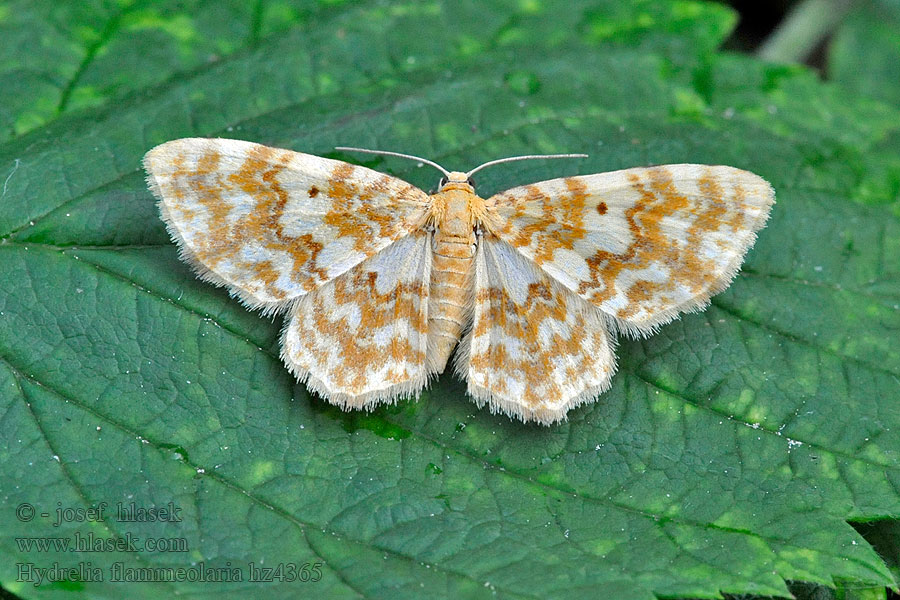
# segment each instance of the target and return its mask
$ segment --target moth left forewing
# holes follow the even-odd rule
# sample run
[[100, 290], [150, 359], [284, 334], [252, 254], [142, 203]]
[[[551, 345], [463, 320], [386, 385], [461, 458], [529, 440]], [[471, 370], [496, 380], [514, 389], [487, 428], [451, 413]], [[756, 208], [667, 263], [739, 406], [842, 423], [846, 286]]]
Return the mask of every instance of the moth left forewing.
[[427, 194], [398, 179], [339, 161], [239, 140], [184, 138], [156, 146], [143, 158], [150, 188], [159, 201], [161, 215], [182, 256], [205, 279], [223, 286], [249, 306], [274, 311], [286, 308], [291, 302], [333, 279], [413, 230], [425, 213]]
[[457, 352], [456, 371], [467, 380], [469, 393], [479, 405], [488, 404], [492, 412], [501, 412], [525, 421], [536, 421], [547, 424], [565, 419], [568, 410], [595, 397], [608, 388], [616, 366], [612, 345], [601, 314], [594, 307], [552, 280], [506, 243], [487, 232], [479, 242], [475, 257], [473, 321]]
[[679, 164], [557, 179], [515, 188], [489, 198], [485, 203], [498, 217], [497, 234], [559, 283], [602, 310], [611, 325], [626, 333], [647, 335], [682, 312], [699, 309], [730, 283], [774, 203], [774, 192], [768, 182], [749, 172], [725, 166]]

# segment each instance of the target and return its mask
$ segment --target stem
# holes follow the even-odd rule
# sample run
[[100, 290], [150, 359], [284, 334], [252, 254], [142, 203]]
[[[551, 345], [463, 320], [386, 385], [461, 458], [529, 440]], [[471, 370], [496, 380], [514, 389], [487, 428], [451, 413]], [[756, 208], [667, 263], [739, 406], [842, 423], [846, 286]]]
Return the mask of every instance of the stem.
[[853, 0], [804, 0], [793, 7], [783, 20], [761, 45], [757, 51], [759, 57], [770, 61], [783, 63], [796, 62], [803, 62], [837, 26], [853, 4]]

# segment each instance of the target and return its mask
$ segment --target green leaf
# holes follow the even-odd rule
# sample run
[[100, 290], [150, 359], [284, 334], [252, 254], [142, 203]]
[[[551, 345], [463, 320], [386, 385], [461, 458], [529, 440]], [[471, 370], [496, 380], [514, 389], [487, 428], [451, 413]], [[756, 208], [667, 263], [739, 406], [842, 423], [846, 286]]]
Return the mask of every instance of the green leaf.
[[[25, 133], [72, 109], [105, 105], [135, 91], [164, 82], [176, 75], [250, 51], [265, 41], [288, 33], [297, 40], [292, 47], [293, 61], [302, 61], [315, 72], [314, 85], [334, 86], [350, 65], [366, 76], [371, 67], [382, 73], [390, 66], [394, 76], [428, 60], [470, 57], [493, 47], [520, 47], [535, 42], [557, 46], [575, 35], [596, 41], [636, 44], [655, 49], [711, 48], [729, 31], [735, 19], [722, 7], [681, 0], [668, 6], [646, 0], [624, 3], [605, 1], [598, 4], [579, 0], [559, 11], [534, 0], [495, 0], [487, 12], [479, 2], [465, 1], [446, 9], [442, 2], [396, 3], [386, 5], [370, 0], [216, 0], [136, 0], [60, 2], [27, 0], [5, 0], [0, 6], [0, 141]], [[376, 35], [391, 43], [355, 45], [356, 36]], [[363, 46], [377, 51], [371, 56], [357, 50]], [[408, 35], [427, 27], [428, 36]]]
[[[77, 593], [82, 597], [250, 596], [552, 598], [603, 594], [609, 598], [716, 597], [720, 592], [786, 597], [789, 579], [873, 594], [896, 583], [885, 562], [850, 524], [900, 515], [900, 414], [895, 401], [900, 391], [900, 230], [895, 183], [900, 112], [820, 82], [808, 72], [714, 51], [734, 19], [723, 7], [692, 2], [568, 3], [565, 12], [534, 2], [409, 2], [327, 5], [263, 28], [292, 4], [259, 3], [242, 30], [230, 16], [196, 40], [197, 48], [227, 46], [217, 61], [158, 59], [165, 67], [116, 89], [117, 57], [95, 51], [96, 78], [110, 89], [87, 110], [47, 113], [0, 145], [0, 496], [0, 583], [25, 599]], [[773, 183], [779, 203], [735, 283], [704, 312], [686, 316], [647, 340], [619, 340], [620, 370], [610, 391], [557, 427], [526, 426], [475, 408], [454, 376], [444, 374], [418, 401], [363, 414], [339, 412], [292, 380], [278, 358], [279, 323], [248, 312], [219, 289], [201, 283], [177, 258], [138, 167], [141, 155], [158, 142], [191, 135], [229, 136], [326, 155], [340, 144], [414, 152], [455, 168], [521, 152], [587, 151], [592, 158], [574, 163], [531, 162], [486, 172], [478, 181], [481, 194], [550, 177], [667, 162], [725, 163], [757, 172]], [[16, 538], [46, 535], [71, 540], [75, 535], [168, 540], [171, 549], [96, 553], [28, 550]], [[239, 568], [245, 581], [111, 583], [117, 564], [127, 568]], [[179, 522], [121, 522], [109, 508], [101, 521], [53, 521], [56, 509], [98, 506], [178, 507]], [[104, 581], [22, 582], [18, 564], [70, 567], [89, 562]], [[153, 37], [129, 39], [114, 27], [103, 44], [122, 44], [122, 64], [154, 65]], [[251, 565], [307, 572], [321, 562], [320, 582], [248, 582]], [[434, 173], [379, 156], [365, 163], [428, 189]], [[162, 12], [175, 21], [201, 22], [207, 2]], [[28, 504], [52, 517], [16, 518], [16, 508]], [[97, 16], [89, 11], [66, 22], [73, 32]], [[136, 13], [167, 6], [150, 2], [125, 6]], [[48, 70], [56, 58], [34, 58]], [[34, 100], [47, 90], [28, 86]]]

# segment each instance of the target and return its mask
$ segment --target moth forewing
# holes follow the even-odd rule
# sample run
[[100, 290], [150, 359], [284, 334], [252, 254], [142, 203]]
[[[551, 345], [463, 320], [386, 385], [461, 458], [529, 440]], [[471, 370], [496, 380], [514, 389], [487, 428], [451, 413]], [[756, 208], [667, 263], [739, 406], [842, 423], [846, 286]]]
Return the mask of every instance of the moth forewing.
[[160, 213], [181, 253], [202, 277], [223, 286], [252, 308], [281, 309], [373, 255], [413, 229], [413, 224], [425, 209], [428, 195], [403, 181], [339, 161], [238, 140], [189, 138], [171, 141], [154, 148], [143, 158], [150, 188], [159, 201]]
[[774, 198], [774, 191], [765, 180], [749, 172], [725, 166], [677, 164], [558, 179], [515, 188], [488, 198], [487, 202], [506, 222], [497, 234], [554, 279], [604, 312], [618, 330], [631, 334], [649, 335], [659, 326], [683, 313], [703, 307], [711, 296], [725, 289], [738, 271], [743, 258], [767, 220]]

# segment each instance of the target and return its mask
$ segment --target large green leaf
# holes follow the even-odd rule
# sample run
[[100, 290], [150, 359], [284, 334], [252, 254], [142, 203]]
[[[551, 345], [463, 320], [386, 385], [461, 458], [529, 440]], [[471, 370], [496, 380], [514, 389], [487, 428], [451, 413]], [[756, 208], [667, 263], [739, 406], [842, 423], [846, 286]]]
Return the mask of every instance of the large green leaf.
[[[215, 0], [84, 0], [77, 2], [3, 0], [0, 9], [0, 140], [26, 132], [73, 108], [102, 105], [147, 86], [165, 81], [180, 71], [198, 68], [250, 50], [285, 32], [294, 39], [291, 55], [312, 69], [311, 84], [320, 88], [332, 86], [358, 70], [357, 79], [377, 72], [399, 74], [435, 58], [469, 57], [491, 48], [520, 46], [534, 41], [554, 46], [576, 35], [596, 41], [610, 41], [684, 52], [684, 45], [692, 45], [691, 53], [716, 43], [734, 19], [719, 6], [681, 1], [668, 5], [646, 0], [623, 3], [574, 1], [553, 10], [534, 0], [492, 0], [490, 11], [473, 1], [454, 3], [449, 11], [437, 2], [383, 4], [372, 0]], [[361, 35], [381, 38], [379, 43], [353, 44]], [[335, 5], [346, 5], [346, 10], [335, 10]]]
[[[528, 2], [419, 2], [321, 7], [247, 42], [230, 17], [195, 44], [225, 48], [217, 62], [160, 60], [166, 68], [116, 89], [117, 58], [95, 51], [100, 94], [92, 110], [36, 117], [35, 129], [0, 145], [0, 505], [2, 512], [0, 583], [26, 598], [81, 593], [88, 597], [228, 596], [415, 597], [714, 597], [720, 592], [786, 596], [785, 580], [863, 587], [895, 585], [887, 565], [848, 523], [900, 515], [900, 348], [900, 229], [895, 191], [900, 112], [823, 84], [803, 69], [771, 66], [714, 51], [733, 19], [718, 6], [693, 3], [566, 3], [566, 11]], [[687, 316], [646, 341], [621, 340], [613, 389], [557, 427], [528, 426], [475, 409], [459, 381], [445, 374], [418, 401], [363, 414], [336, 411], [295, 383], [278, 360], [278, 323], [246, 311], [222, 291], [199, 282], [176, 257], [139, 171], [139, 157], [157, 142], [190, 135], [221, 135], [328, 155], [338, 143], [418, 153], [456, 168], [523, 151], [588, 151], [592, 158], [575, 164], [533, 162], [487, 171], [479, 181], [481, 193], [558, 175], [668, 162], [722, 163], [749, 169], [772, 181], [779, 201], [737, 281], [706, 312]], [[108, 581], [116, 562], [133, 568], [193, 565], [247, 567], [322, 562], [322, 580], [316, 583], [180, 582], [115, 584]], [[121, 502], [181, 508], [180, 523], [64, 522], [16, 520], [16, 508], [26, 503], [46, 512]], [[183, 538], [187, 552], [87, 553], [27, 550], [17, 536], [73, 537], [76, 532], [98, 536]], [[74, 566], [90, 560], [107, 582], [17, 583], [17, 564]], [[405, 162], [377, 159], [366, 163], [429, 189], [436, 175]], [[140, 65], [157, 39], [123, 39], [115, 28], [104, 43], [119, 43]], [[201, 23], [205, 2], [174, 18]]]

